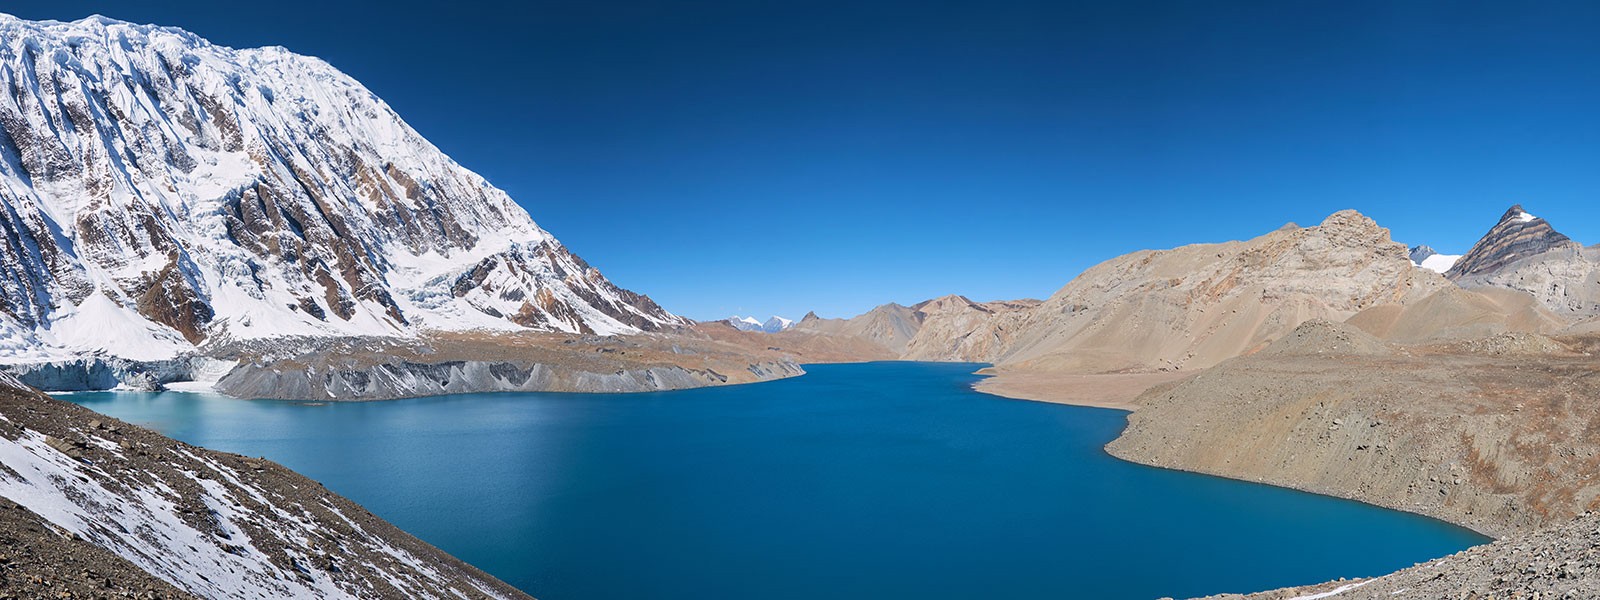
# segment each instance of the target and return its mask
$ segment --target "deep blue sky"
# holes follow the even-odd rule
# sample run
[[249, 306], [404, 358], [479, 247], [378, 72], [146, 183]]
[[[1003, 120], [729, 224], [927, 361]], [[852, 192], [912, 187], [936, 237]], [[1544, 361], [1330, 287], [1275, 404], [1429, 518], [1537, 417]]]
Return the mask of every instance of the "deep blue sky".
[[848, 316], [887, 301], [910, 303], [951, 292], [986, 299], [1047, 296], [1089, 265], [1131, 250], [1252, 237], [1291, 221], [1312, 225], [1336, 209], [1357, 208], [1392, 229], [1397, 240], [1460, 254], [1515, 201], [1586, 244], [1600, 240], [1600, 14], [1592, 3], [1354, 2], [979, 2], [482, 2], [174, 1], [155, 3], [10, 0], [0, 10], [25, 18], [71, 20], [91, 14], [184, 27], [217, 43], [239, 47], [275, 44], [325, 59], [363, 82], [438, 146], [518, 199], [537, 221], [617, 282], [692, 318], [721, 318], [730, 313]]

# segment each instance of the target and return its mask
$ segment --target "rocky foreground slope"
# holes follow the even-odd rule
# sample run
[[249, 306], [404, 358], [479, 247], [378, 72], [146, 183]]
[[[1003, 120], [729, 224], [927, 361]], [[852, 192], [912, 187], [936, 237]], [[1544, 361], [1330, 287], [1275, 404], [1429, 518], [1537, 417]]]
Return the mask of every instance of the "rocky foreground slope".
[[1467, 592], [1569, 592], [1588, 599], [1600, 585], [1595, 517], [1585, 515], [1600, 507], [1600, 416], [1592, 402], [1600, 396], [1599, 339], [1589, 336], [1559, 337], [1514, 333], [1421, 345], [1395, 346], [1347, 324], [1312, 320], [1256, 354], [1231, 360], [1189, 378], [1153, 388], [1142, 395], [1125, 431], [1106, 448], [1114, 455], [1135, 462], [1296, 488], [1433, 516], [1501, 537], [1501, 541], [1370, 582], [1342, 582], [1264, 593], [1261, 598], [1335, 597], [1367, 598], [1520, 597], [1495, 595], [1461, 596]]
[[527, 598], [522, 593], [407, 534], [314, 482], [269, 461], [205, 450], [34, 392], [7, 378], [0, 378], [0, 497], [5, 498], [0, 540], [0, 589], [24, 597], [103, 597], [128, 593], [141, 597], [272, 598]]
[[1346, 324], [1312, 321], [1255, 355], [1234, 359], [1190, 378], [1145, 392], [1122, 435], [1106, 448], [1114, 455], [1137, 462], [1293, 487], [1435, 516], [1493, 535], [1523, 533], [1600, 507], [1600, 416], [1590, 400], [1600, 397], [1600, 364], [1589, 354], [1600, 342], [1592, 338], [1551, 338], [1534, 334], [1512, 334], [1427, 346], [1395, 347]]
[[1209, 600], [1308, 600], [1330, 598], [1345, 600], [1419, 600], [1495, 598], [1521, 599], [1581, 599], [1600, 598], [1600, 513], [1588, 513], [1574, 520], [1527, 534], [1497, 541], [1381, 577], [1356, 581], [1344, 581], [1243, 595], [1216, 595]]

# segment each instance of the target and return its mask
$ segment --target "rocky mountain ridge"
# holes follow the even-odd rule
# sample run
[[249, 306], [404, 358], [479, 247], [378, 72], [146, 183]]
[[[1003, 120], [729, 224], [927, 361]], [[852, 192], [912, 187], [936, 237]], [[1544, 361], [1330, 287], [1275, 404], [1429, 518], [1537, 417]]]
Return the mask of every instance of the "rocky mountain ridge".
[[1134, 252], [1091, 267], [1047, 299], [977, 303], [960, 296], [948, 296], [905, 307], [891, 303], [849, 320], [805, 318], [795, 328], [871, 340], [907, 359], [992, 362], [998, 370], [1099, 373], [1189, 370], [1207, 367], [1234, 356], [1255, 351], [1312, 318], [1343, 320], [1372, 307], [1413, 302], [1452, 285], [1441, 276], [1413, 266], [1407, 247], [1391, 240], [1388, 231], [1356, 211], [1341, 211], [1312, 227], [1284, 227], [1251, 240], [1186, 246], [1169, 250]]
[[1516, 205], [1469, 252], [1446, 269], [1435, 251], [1425, 246], [1409, 248], [1391, 240], [1388, 230], [1355, 211], [1343, 211], [1312, 227], [1287, 226], [1250, 240], [1136, 252], [1090, 267], [1046, 300], [978, 303], [952, 295], [907, 307], [889, 303], [852, 319], [802, 318], [796, 329], [867, 340], [904, 359], [991, 362], [995, 373], [1125, 373], [1198, 370], [1258, 350], [1312, 319], [1350, 322], [1387, 340], [1409, 343], [1519, 332], [1549, 334], [1600, 330], [1600, 249], [1585, 248]]

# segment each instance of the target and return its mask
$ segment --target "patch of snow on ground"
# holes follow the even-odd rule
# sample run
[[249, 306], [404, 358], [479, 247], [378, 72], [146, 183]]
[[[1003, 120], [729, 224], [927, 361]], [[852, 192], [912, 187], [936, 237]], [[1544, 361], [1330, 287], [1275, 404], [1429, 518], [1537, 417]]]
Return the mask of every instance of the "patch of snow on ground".
[[1320, 600], [1332, 597], [1357, 588], [1371, 582], [1376, 579], [1369, 579], [1360, 582], [1344, 585], [1329, 591], [1316, 594], [1295, 597], [1288, 600]]

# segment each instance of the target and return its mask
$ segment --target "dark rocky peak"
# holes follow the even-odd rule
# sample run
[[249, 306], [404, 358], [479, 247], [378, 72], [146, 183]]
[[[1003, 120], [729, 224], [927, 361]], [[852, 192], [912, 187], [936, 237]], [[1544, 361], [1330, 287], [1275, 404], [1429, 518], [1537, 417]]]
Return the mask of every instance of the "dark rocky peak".
[[1548, 222], [1525, 211], [1521, 205], [1513, 205], [1499, 220], [1445, 275], [1456, 280], [1464, 277], [1476, 275], [1490, 275], [1513, 262], [1560, 248], [1576, 246], [1576, 242], [1553, 229]]

